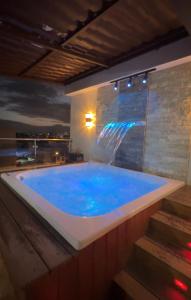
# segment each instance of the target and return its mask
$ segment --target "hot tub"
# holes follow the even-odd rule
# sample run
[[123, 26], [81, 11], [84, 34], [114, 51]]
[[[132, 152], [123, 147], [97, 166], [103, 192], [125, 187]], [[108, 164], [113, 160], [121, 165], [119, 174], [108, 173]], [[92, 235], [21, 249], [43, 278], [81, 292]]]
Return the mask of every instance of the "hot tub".
[[86, 163], [53, 167], [44, 169], [32, 170], [21, 172], [5, 173], [0, 176], [20, 198], [28, 203], [76, 249], [79, 250], [85, 247], [126, 220], [184, 185], [184, 182], [160, 177], [103, 164], [90, 162]]

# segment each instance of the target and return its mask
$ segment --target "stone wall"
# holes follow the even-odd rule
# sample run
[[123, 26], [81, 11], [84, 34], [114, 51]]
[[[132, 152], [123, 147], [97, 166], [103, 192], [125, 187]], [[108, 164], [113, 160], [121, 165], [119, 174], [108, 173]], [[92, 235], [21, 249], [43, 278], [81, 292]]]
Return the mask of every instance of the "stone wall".
[[[88, 137], [87, 130], [83, 132], [83, 142], [76, 142], [75, 149], [79, 144], [81, 152], [88, 152], [87, 159], [104, 161], [108, 161], [107, 151], [100, 150], [96, 143], [96, 138], [105, 124], [111, 122], [146, 120], [146, 128], [135, 127], [129, 131], [117, 153], [115, 164], [132, 169], [142, 169], [147, 172], [187, 181], [187, 183], [191, 183], [190, 137], [191, 123], [191, 63], [187, 63], [168, 69], [155, 72], [150, 75], [148, 87], [141, 85], [137, 82], [133, 88], [127, 89], [125, 85], [125, 81], [121, 83], [118, 92], [114, 92], [112, 85], [105, 86], [98, 89], [93, 89], [90, 96], [86, 93], [80, 95], [81, 107], [78, 107], [77, 115], [82, 108], [84, 111], [83, 102], [85, 98], [85, 105], [94, 103], [94, 111], [96, 114], [96, 130], [92, 131], [91, 141]], [[73, 121], [71, 126], [73, 129]], [[71, 137], [75, 140], [75, 136]]]
[[191, 63], [152, 73], [149, 84], [149, 92], [147, 114], [147, 123], [145, 145], [144, 166], [144, 170], [153, 173], [183, 180], [186, 180], [188, 173], [190, 146], [191, 114]]
[[[118, 92], [114, 91], [114, 90], [112, 85], [108, 85], [102, 87], [97, 90], [97, 94], [96, 113], [96, 139], [97, 139], [101, 131], [105, 125], [111, 122], [117, 122], [118, 118]], [[95, 144], [94, 153], [94, 158], [99, 161], [105, 162], [109, 162], [111, 160], [112, 156], [112, 152], [106, 148], [102, 146]]]
[[[122, 81], [120, 85], [119, 91], [118, 102], [118, 121], [121, 122], [131, 122], [131, 123], [139, 121], [145, 122], [146, 118], [146, 114], [147, 98], [148, 89], [147, 84], [143, 85], [140, 81], [141, 78], [138, 78], [133, 81], [133, 85], [131, 88], [127, 88], [127, 81]], [[128, 131], [119, 148], [116, 154], [116, 158], [115, 163], [118, 166], [136, 170], [143, 170], [143, 154], [144, 148], [145, 126], [143, 125], [140, 126], [134, 126]]]
[[[140, 79], [134, 80], [132, 88], [128, 88], [126, 80], [120, 82], [118, 91], [114, 91], [113, 86], [111, 85], [99, 88], [97, 94], [96, 117], [96, 132], [97, 136], [106, 124], [112, 122], [125, 122], [132, 123], [136, 121], [145, 121], [146, 117], [147, 91], [147, 85], [140, 84]], [[144, 134], [145, 136], [145, 126], [136, 126], [129, 129], [116, 153], [114, 164], [118, 166], [138, 170], [142, 170], [143, 166]], [[101, 148], [96, 145], [96, 149], [97, 159], [103, 161], [110, 161], [112, 157], [112, 154], [110, 150]]]
[[[97, 144], [96, 140], [105, 125], [111, 122], [124, 122], [145, 121], [146, 115], [147, 91], [147, 86], [140, 84], [140, 80], [136, 80], [132, 88], [127, 88], [127, 82], [123, 81], [120, 83], [118, 91], [115, 92], [112, 85], [107, 85], [79, 95], [72, 98], [71, 107], [72, 111], [71, 118], [71, 136], [73, 140], [73, 151], [83, 151], [86, 160], [95, 160], [105, 162], [109, 162], [112, 157], [112, 150]], [[115, 165], [122, 167], [134, 169], [138, 170], [142, 170], [143, 164], [144, 136], [145, 130], [145, 126], [137, 126], [130, 129], [124, 138], [119, 148], [116, 153], [114, 160]], [[90, 130], [87, 130], [84, 125], [84, 117], [86, 112], [90, 111], [90, 110], [96, 113], [96, 126]]]

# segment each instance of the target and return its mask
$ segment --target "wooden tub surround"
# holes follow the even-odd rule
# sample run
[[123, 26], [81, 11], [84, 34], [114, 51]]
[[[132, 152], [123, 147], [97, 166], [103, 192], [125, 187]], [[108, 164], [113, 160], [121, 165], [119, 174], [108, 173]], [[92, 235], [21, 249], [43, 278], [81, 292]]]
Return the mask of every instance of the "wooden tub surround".
[[159, 287], [172, 282], [172, 274], [190, 286], [191, 272], [191, 265], [181, 254], [180, 249], [191, 240], [190, 230], [191, 200], [188, 200], [191, 195], [191, 188], [185, 186], [165, 199], [160, 201], [128, 220], [80, 251], [75, 250], [44, 221], [0, 181], [0, 248], [15, 288], [15, 299], [40, 300], [75, 300], [134, 299], [141, 300], [143, 294], [145, 299], [171, 299], [169, 298], [160, 298], [162, 293]]
[[34, 212], [0, 181], [0, 248], [15, 288], [18, 299], [22, 290], [22, 298], [33, 300], [77, 300], [75, 299], [92, 300], [107, 299], [112, 281], [113, 277], [125, 266], [132, 251], [132, 247], [134, 242], [144, 235], [147, 225], [150, 216], [159, 209], [161, 205], [161, 201], [141, 212], [80, 251], [75, 250]]

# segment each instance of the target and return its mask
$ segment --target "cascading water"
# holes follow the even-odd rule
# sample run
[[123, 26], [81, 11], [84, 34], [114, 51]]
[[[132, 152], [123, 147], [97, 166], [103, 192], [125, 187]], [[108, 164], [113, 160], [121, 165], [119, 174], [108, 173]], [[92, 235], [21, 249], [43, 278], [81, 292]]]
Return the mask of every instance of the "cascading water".
[[112, 164], [115, 158], [116, 153], [127, 133], [132, 127], [139, 126], [144, 126], [146, 122], [142, 121], [136, 121], [132, 122], [115, 122], [107, 123], [102, 130], [99, 135], [97, 139], [97, 144], [111, 152], [111, 157], [108, 164]]

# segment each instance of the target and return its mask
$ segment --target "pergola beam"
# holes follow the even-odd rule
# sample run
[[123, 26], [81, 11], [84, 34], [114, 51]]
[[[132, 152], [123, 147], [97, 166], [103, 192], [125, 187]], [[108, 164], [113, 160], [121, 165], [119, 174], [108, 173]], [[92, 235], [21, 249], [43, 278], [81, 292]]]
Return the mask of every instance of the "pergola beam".
[[[184, 27], [181, 27], [174, 30], [172, 30], [166, 34], [162, 36], [157, 37], [156, 39], [150, 42], [144, 43], [136, 48], [135, 48], [120, 56], [112, 59], [113, 60], [107, 61], [109, 68], [110, 68], [122, 62], [130, 60], [143, 54], [156, 49], [160, 49], [162, 47], [171, 43], [179, 40], [188, 36], [188, 34]], [[76, 75], [71, 78], [67, 79], [64, 84], [69, 84], [73, 83], [73, 82], [84, 78], [92, 74], [92, 73], [96, 73], [104, 69], [98, 66], [93, 69], [91, 69], [80, 74]]]
[[[104, 62], [96, 58], [96, 59], [86, 54], [82, 53], [78, 53], [72, 50], [64, 48], [64, 47], [76, 38], [80, 34], [86, 30], [90, 25], [100, 17], [104, 15], [111, 7], [120, 0], [103, 0], [101, 8], [97, 12], [89, 11], [86, 20], [82, 22], [77, 20], [77, 25], [75, 31], [68, 31], [67, 35], [60, 41], [58, 45], [53, 46], [46, 42], [39, 41], [39, 39], [35, 38], [31, 39], [31, 37], [27, 38], [28, 37], [20, 37], [23, 41], [38, 46], [36, 47], [41, 47], [47, 49], [47, 53], [44, 54], [39, 58], [20, 73], [19, 76], [23, 76], [24, 75], [41, 62], [54, 52], [59, 52], [63, 54], [66, 54], [74, 58], [76, 58], [82, 61], [94, 64], [94, 65], [105, 68], [108, 67]], [[10, 24], [13, 26], [17, 26], [17, 21], [7, 18], [2, 18], [2, 21]], [[22, 24], [19, 23], [20, 29]], [[24, 26], [21, 27], [25, 28]]]
[[13, 34], [6, 32], [2, 29], [0, 29], [0, 34], [3, 39], [10, 41], [20, 41], [18, 42], [30, 46], [30, 45], [49, 50], [51, 54], [51, 52], [57, 52], [64, 55], [65, 54], [69, 55], [70, 57], [74, 58], [100, 66], [105, 67], [107, 67], [106, 63], [103, 62], [103, 61], [96, 58], [96, 59], [90, 55], [84, 54], [80, 54], [70, 49], [65, 49], [61, 46], [55, 45], [51, 45], [47, 42], [34, 36], [29, 35], [25, 33], [17, 33], [19, 32]]
[[65, 46], [73, 41], [78, 35], [83, 33], [93, 22], [98, 20], [101, 17], [112, 7], [118, 2], [120, 1], [118, 0], [103, 0], [102, 2], [102, 6], [99, 10], [95, 12], [91, 11], [88, 11], [88, 15], [85, 21], [81, 22], [82, 21], [77, 21], [77, 25], [75, 30], [71, 31], [68, 31], [67, 35], [61, 40], [62, 47], [63, 46]]
[[187, 30], [188, 30], [189, 34], [191, 34], [191, 1], [189, 0], [171, 0], [172, 5], [173, 5], [177, 15]]

